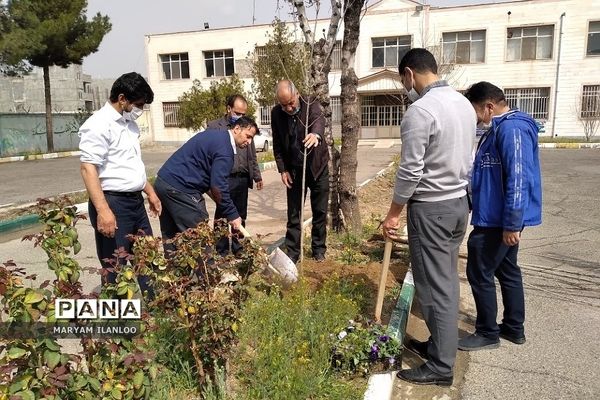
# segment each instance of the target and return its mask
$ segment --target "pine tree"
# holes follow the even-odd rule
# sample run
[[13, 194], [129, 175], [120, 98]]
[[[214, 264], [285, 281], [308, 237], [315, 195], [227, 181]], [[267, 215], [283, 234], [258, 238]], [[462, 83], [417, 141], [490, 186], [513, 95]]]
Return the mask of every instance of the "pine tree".
[[25, 61], [29, 64], [43, 69], [46, 110], [47, 151], [54, 152], [52, 120], [52, 108], [49, 70], [49, 66], [59, 66], [65, 68], [72, 64], [81, 64], [86, 56], [97, 51], [102, 39], [112, 28], [107, 16], [103, 16], [98, 13], [88, 22], [86, 15], [87, 0], [9, 0], [4, 9], [2, 22], [0, 26], [0, 61], [9, 66], [19, 66]]

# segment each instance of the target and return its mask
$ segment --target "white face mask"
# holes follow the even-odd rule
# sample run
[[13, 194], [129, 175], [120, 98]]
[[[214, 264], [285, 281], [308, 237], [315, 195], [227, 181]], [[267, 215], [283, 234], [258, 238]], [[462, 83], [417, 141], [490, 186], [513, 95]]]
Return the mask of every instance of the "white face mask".
[[490, 123], [486, 123], [482, 121], [477, 124], [477, 128], [486, 131], [490, 129], [492, 125], [490, 121]]
[[419, 93], [414, 89], [414, 79], [411, 86], [411, 90], [407, 90], [407, 96], [410, 101], [413, 102], [414, 102], [421, 98], [420, 97]]
[[129, 120], [134, 121], [138, 118], [143, 114], [143, 109], [141, 109], [135, 106], [133, 106], [131, 111], [129, 112], [125, 111], [123, 112], [123, 116], [124, 118]]
[[420, 96], [417, 91], [413, 87], [407, 94], [408, 99], [412, 102], [414, 102], [420, 99]]

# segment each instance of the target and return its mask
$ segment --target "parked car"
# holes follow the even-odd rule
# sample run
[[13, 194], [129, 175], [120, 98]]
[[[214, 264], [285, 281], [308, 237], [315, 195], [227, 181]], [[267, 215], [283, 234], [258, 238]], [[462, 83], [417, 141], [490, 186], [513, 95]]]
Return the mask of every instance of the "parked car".
[[254, 137], [254, 143], [257, 151], [261, 151], [266, 152], [270, 150], [272, 143], [272, 138], [271, 133], [268, 129], [264, 129], [260, 128], [258, 133]]

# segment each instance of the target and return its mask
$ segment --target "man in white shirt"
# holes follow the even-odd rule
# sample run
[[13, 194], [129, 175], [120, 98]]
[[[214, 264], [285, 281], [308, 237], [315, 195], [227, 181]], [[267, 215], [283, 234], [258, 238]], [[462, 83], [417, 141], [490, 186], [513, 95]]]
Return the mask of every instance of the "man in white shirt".
[[[79, 128], [81, 157], [81, 174], [89, 195], [89, 211], [90, 221], [95, 231], [97, 254], [103, 268], [112, 267], [104, 259], [112, 259], [116, 250], [122, 248], [129, 253], [131, 249], [131, 243], [126, 237], [130, 234], [136, 234], [141, 231], [148, 235], [153, 235], [144, 204], [142, 191], [147, 194], [151, 213], [157, 217], [161, 212], [161, 204], [152, 186], [147, 180], [139, 143], [139, 129], [135, 121], [143, 112], [144, 105], [152, 103], [154, 95], [150, 87], [140, 74], [133, 72], [122, 75], [112, 85], [109, 101]], [[149, 298], [154, 297], [147, 276], [139, 276], [138, 281], [142, 292], [147, 293]], [[114, 283], [116, 278], [114, 271], [104, 269], [102, 283]], [[122, 257], [118, 262], [124, 265], [127, 261]]]

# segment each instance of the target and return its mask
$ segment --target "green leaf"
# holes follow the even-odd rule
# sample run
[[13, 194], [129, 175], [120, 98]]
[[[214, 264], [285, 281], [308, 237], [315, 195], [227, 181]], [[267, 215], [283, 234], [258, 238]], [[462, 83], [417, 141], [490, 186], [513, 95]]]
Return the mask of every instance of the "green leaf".
[[37, 292], [31, 291], [25, 296], [24, 303], [27, 304], [32, 304], [37, 303], [43, 300], [44, 299], [43, 295]]
[[11, 359], [15, 359], [19, 358], [23, 356], [27, 353], [27, 350], [17, 347], [12, 347], [8, 352], [8, 358]]
[[137, 371], [134, 376], [133, 380], [133, 384], [134, 388], [138, 389], [142, 384], [143, 383], [144, 375], [143, 371]]
[[114, 399], [119, 400], [123, 399], [122, 398], [122, 393], [119, 389], [115, 388], [114, 387], [111, 391], [111, 395]]
[[158, 370], [156, 366], [155, 365], [151, 365], [149, 368], [149, 373], [152, 380], [156, 380], [158, 374]]
[[61, 358], [61, 354], [57, 352], [54, 352], [47, 350], [44, 353], [44, 360], [47, 365], [50, 369], [54, 369], [59, 363]]
[[91, 387], [95, 392], [99, 392], [101, 387], [101, 384], [99, 380], [95, 378], [89, 376], [88, 381]]
[[51, 339], [47, 338], [48, 339], [45, 339], [44, 343], [47, 349], [51, 351], [56, 351], [56, 352], [60, 351], [60, 346], [55, 342]]
[[77, 241], [73, 244], [74, 254], [78, 254], [80, 252], [81, 248], [81, 243], [78, 241]]
[[17, 393], [14, 394], [14, 396], [20, 396], [22, 400], [36, 400], [35, 395], [32, 391], [28, 390], [24, 390], [26, 391], [21, 391]]

